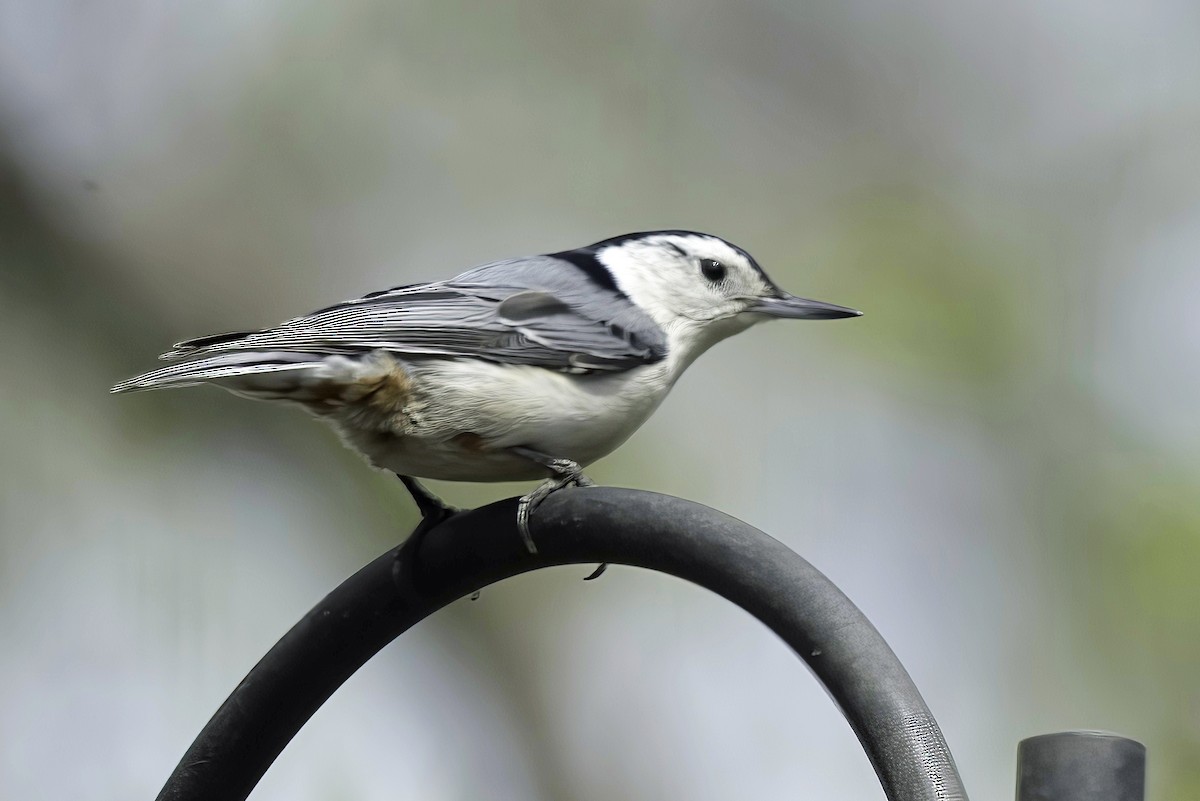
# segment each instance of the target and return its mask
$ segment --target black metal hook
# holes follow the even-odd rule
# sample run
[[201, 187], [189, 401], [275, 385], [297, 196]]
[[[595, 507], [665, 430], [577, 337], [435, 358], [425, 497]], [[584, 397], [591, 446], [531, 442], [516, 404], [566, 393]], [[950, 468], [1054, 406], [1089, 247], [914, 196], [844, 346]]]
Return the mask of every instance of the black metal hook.
[[706, 587], [745, 609], [773, 630], [805, 661], [838, 704], [865, 749], [890, 801], [965, 801], [966, 794], [942, 734], [908, 674], [875, 628], [838, 588], [795, 552], [757, 529], [707, 507], [668, 496], [615, 488], [586, 488], [555, 493], [540, 506], [532, 522], [539, 553], [530, 555], [516, 529], [515, 498], [449, 517], [371, 562], [334, 590], [289, 631], [248, 674], [202, 730], [160, 792], [159, 801], [239, 801], [245, 799], [287, 743], [334, 691], [387, 643], [446, 604], [504, 578], [544, 567], [576, 563], [616, 563], [661, 571]]

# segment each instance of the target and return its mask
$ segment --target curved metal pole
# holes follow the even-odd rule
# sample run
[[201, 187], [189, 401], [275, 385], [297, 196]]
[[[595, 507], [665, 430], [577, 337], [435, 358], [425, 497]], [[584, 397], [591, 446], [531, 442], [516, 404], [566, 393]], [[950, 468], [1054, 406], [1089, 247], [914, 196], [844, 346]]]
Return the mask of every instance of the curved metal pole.
[[333, 591], [276, 644], [237, 687], [192, 744], [158, 796], [159, 801], [242, 801], [298, 730], [349, 676], [394, 638], [444, 605], [504, 578], [540, 568], [562, 564], [611, 562], [662, 571], [705, 587], [742, 607], [772, 629], [806, 662], [838, 704], [866, 751], [890, 801], [954, 801], [967, 798], [944, 738], [908, 674], [871, 623], [827, 578], [786, 546], [754, 528], [710, 508], [668, 496], [615, 488], [586, 488], [554, 493], [535, 513], [531, 528], [540, 552], [529, 555], [515, 526], [515, 498], [460, 513], [377, 558]]

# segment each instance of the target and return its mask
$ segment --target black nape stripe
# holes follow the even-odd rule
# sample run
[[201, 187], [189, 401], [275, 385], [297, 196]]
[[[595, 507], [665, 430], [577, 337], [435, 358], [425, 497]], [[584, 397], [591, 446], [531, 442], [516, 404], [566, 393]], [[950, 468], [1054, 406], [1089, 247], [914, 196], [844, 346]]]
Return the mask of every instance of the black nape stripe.
[[589, 247], [549, 254], [550, 257], [561, 259], [570, 263], [577, 268], [596, 284], [620, 295], [625, 296], [616, 283], [613, 277], [605, 265], [598, 260], [596, 250]]
[[[702, 232], [679, 229], [666, 229], [662, 230], [633, 232], [600, 241], [586, 247], [548, 255], [570, 262], [590, 277], [596, 284], [615, 291], [620, 292], [612, 276], [604, 265], [597, 259], [597, 254], [606, 248], [620, 245], [633, 241], [663, 236], [694, 237], [722, 242], [745, 258], [750, 267], [755, 271], [771, 286], [775, 286], [773, 282], [754, 258], [742, 248], [720, 237]], [[682, 257], [689, 256], [684, 250], [673, 242], [667, 240], [660, 243], [675, 251]]]
[[[663, 236], [694, 237], [720, 241], [744, 257], [752, 269], [762, 276], [769, 284], [774, 285], [772, 281], [759, 264], [746, 250], [721, 237], [701, 232], [681, 229], [665, 229], [667, 230], [646, 231], [629, 233], [610, 238], [593, 244], [584, 249], [589, 251], [596, 252], [606, 247], [620, 245], [630, 241]], [[678, 252], [682, 256], [688, 255], [678, 246], [669, 240], [662, 243]]]
[[696, 237], [707, 239], [721, 239], [713, 235], [700, 232], [681, 229], [665, 229], [661, 230], [632, 232], [620, 235], [592, 244], [589, 248], [598, 250], [608, 246], [619, 245], [631, 241], [663, 236]]
[[[597, 285], [616, 292], [623, 297], [628, 297], [620, 289], [608, 269], [598, 260], [597, 255], [599, 251], [611, 246], [616, 246], [630, 241], [663, 234], [672, 235], [711, 237], [703, 233], [681, 230], [654, 231], [629, 233], [603, 240], [582, 248], [549, 254], [550, 257], [558, 258], [569, 262], [581, 270]], [[667, 242], [666, 244], [682, 256], [688, 255], [674, 243]]]

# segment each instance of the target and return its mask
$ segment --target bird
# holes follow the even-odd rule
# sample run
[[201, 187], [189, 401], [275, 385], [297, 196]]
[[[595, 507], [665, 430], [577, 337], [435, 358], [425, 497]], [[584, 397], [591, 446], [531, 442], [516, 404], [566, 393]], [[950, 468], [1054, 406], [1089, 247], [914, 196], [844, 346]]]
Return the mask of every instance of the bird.
[[378, 468], [398, 475], [425, 519], [440, 519], [454, 511], [426, 489], [417, 479], [481, 482], [545, 479], [517, 503], [517, 527], [529, 552], [538, 552], [529, 530], [529, 515], [552, 493], [569, 486], [590, 486], [582, 469], [618, 448], [651, 416], [686, 369], [714, 344], [768, 319], [848, 319], [862, 314], [855, 309], [791, 295], [778, 286], [747, 251], [716, 235], [684, 230], [659, 230], [624, 234], [570, 250], [485, 263], [448, 280], [397, 286], [331, 305], [270, 328], [217, 334], [179, 342], [159, 358], [173, 363], [115, 384], [114, 393], [212, 384], [242, 397], [294, 404], [332, 425], [344, 442]]

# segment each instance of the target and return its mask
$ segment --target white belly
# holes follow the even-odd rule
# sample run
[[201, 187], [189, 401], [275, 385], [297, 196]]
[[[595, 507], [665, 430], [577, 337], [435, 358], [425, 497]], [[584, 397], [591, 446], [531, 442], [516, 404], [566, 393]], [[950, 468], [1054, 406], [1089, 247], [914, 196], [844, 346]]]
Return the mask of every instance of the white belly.
[[385, 418], [352, 409], [328, 417], [349, 444], [364, 453], [377, 466], [403, 475], [444, 480], [481, 481], [525, 480], [546, 477], [546, 469], [506, 450], [521, 445], [553, 457], [567, 458], [585, 466], [614, 450], [641, 426], [664, 398], [673, 382], [667, 361], [618, 373], [570, 375], [530, 366], [503, 366], [471, 359], [437, 359], [404, 365], [414, 390], [402, 413]]

